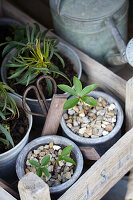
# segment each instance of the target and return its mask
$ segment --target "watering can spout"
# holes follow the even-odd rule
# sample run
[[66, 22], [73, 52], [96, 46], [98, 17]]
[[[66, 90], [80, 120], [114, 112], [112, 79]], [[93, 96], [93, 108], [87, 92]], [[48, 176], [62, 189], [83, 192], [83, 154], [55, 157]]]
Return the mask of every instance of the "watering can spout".
[[105, 22], [107, 26], [110, 30], [114, 39], [119, 52], [119, 54], [114, 54], [113, 49], [111, 52], [111, 50], [106, 54], [106, 58], [109, 64], [117, 65], [121, 65], [127, 63], [129, 63], [133, 68], [133, 39], [130, 40], [127, 46], [126, 45], [123, 39], [122, 38], [120, 33], [117, 28], [113, 19], [114, 18], [110, 18], [105, 21]]

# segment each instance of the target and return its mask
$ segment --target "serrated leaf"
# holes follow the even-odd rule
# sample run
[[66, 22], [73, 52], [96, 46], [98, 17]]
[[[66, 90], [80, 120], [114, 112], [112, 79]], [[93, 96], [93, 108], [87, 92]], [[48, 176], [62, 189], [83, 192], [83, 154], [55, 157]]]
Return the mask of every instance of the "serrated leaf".
[[29, 160], [29, 162], [32, 166], [39, 167], [39, 163], [37, 161], [33, 160]]
[[63, 91], [68, 93], [74, 96], [78, 96], [77, 95], [76, 91], [69, 86], [68, 85], [60, 84], [61, 85], [57, 85], [59, 89], [63, 90]]
[[66, 147], [62, 150], [61, 155], [62, 156], [64, 156], [69, 155], [72, 150], [72, 145]]
[[37, 168], [36, 173], [40, 178], [42, 176], [42, 172], [41, 168]]
[[93, 98], [92, 97], [84, 96], [86, 97], [81, 97], [81, 100], [88, 104], [89, 104], [89, 105], [94, 107], [98, 105], [97, 101]]
[[77, 94], [80, 94], [82, 90], [82, 86], [81, 82], [78, 78], [74, 76], [73, 80], [75, 91], [76, 89]]
[[50, 176], [48, 169], [44, 167], [43, 169], [42, 167], [42, 170], [47, 178], [48, 177]]
[[71, 98], [67, 100], [64, 104], [63, 109], [66, 110], [67, 110], [75, 106], [75, 104], [76, 106], [79, 101], [79, 98]]
[[98, 84], [94, 84], [87, 86], [81, 91], [80, 96], [82, 96], [82, 97], [88, 94], [92, 91], [98, 87]]
[[50, 161], [50, 155], [47, 155], [44, 157], [43, 158], [41, 161], [41, 166], [43, 166], [47, 165]]
[[63, 159], [64, 161], [74, 164], [72, 165], [76, 165], [75, 161], [71, 158], [66, 156], [64, 156]]

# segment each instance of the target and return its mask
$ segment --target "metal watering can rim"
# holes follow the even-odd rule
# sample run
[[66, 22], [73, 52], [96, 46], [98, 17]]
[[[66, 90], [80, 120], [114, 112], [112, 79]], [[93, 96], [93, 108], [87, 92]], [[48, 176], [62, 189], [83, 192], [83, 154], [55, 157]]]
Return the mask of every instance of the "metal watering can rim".
[[[102, 20], [109, 17], [114, 15], [118, 12], [121, 7], [121, 9], [128, 3], [126, 1], [124, 2], [123, 3], [120, 7], [113, 11], [108, 14], [101, 16], [103, 17], [88, 19], [90, 18], [86, 19], [83, 19], [79, 17], [80, 18], [76, 17], [73, 17], [69, 15], [65, 14], [61, 14], [60, 8], [61, 0], [57, 0], [57, 6], [56, 7], [58, 15], [59, 15], [66, 18], [76, 21], [85, 22], [89, 22]], [[127, 8], [128, 10], [128, 5]]]

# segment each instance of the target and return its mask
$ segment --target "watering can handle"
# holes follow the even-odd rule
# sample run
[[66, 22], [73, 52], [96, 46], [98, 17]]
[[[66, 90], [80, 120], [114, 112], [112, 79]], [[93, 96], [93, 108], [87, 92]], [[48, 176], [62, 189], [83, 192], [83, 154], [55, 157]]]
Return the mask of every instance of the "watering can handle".
[[128, 62], [126, 56], [126, 47], [125, 43], [122, 38], [121, 35], [118, 30], [113, 19], [114, 18], [108, 18], [105, 22], [106, 25], [109, 29], [110, 30], [115, 41], [118, 49], [120, 53], [121, 54], [113, 54], [111, 51], [107, 53], [106, 57], [107, 57], [108, 62], [113, 64], [115, 65], [119, 65], [123, 63], [123, 64]]
[[106, 57], [108, 61], [110, 64], [119, 65], [126, 63], [129, 63], [133, 68], [133, 39], [132, 39], [129, 41], [127, 46], [126, 47], [125, 43], [122, 38], [120, 33], [119, 32], [113, 19], [114, 18], [108, 18], [105, 22], [106, 25], [109, 29], [110, 30], [115, 41], [118, 49], [119, 50], [119, 54], [114, 54], [114, 52], [113, 51], [109, 51], [106, 55]]
[[56, 3], [57, 1], [57, 12], [59, 16], [60, 14], [60, 6], [61, 0], [57, 0]]

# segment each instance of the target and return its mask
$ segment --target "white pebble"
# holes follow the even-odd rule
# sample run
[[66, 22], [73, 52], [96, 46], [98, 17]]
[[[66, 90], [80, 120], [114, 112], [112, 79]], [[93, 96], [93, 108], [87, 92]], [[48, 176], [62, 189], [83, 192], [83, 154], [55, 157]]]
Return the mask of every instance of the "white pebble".
[[115, 104], [109, 104], [111, 105], [107, 108], [111, 111], [114, 110], [116, 108]]
[[102, 132], [103, 136], [104, 136], [110, 133], [108, 131], [104, 131]]
[[79, 134], [83, 134], [82, 135], [85, 133], [86, 129], [86, 127], [82, 127], [84, 128], [79, 129]]
[[53, 149], [59, 151], [57, 150], [61, 149], [61, 147], [57, 145], [53, 145]]
[[72, 115], [76, 112], [72, 109], [69, 109], [68, 112], [69, 115]]

